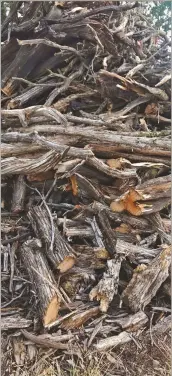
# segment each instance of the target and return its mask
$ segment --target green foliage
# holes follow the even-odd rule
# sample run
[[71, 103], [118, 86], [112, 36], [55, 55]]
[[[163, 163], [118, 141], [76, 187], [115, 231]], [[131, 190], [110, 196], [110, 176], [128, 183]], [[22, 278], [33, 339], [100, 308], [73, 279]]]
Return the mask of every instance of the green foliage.
[[156, 2], [153, 2], [152, 6], [151, 4], [150, 14], [152, 15], [155, 26], [158, 29], [165, 30], [163, 31], [168, 32], [170, 29], [171, 31], [171, 8], [172, 2], [170, 1], [160, 1]]

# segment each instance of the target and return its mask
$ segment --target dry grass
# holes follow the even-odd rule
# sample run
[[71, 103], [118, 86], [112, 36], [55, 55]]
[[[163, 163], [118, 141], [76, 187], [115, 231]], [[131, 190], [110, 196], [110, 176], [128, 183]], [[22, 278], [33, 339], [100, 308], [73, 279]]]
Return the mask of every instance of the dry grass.
[[[154, 338], [154, 343], [152, 347], [150, 337], [145, 340], [144, 336], [136, 343], [132, 342], [121, 347], [117, 350], [112, 350], [108, 352], [98, 353], [90, 350], [85, 353], [81, 347], [79, 352], [78, 350], [78, 355], [63, 354], [53, 350], [47, 350], [40, 349], [37, 356], [32, 364], [26, 363], [22, 366], [17, 366], [13, 359], [13, 364], [11, 364], [11, 371], [5, 370], [8, 372], [2, 374], [2, 376], [70, 376], [162, 376], [171, 376], [171, 370], [170, 358], [171, 348], [171, 339], [169, 334], [158, 338]], [[12, 354], [10, 350], [10, 360]]]

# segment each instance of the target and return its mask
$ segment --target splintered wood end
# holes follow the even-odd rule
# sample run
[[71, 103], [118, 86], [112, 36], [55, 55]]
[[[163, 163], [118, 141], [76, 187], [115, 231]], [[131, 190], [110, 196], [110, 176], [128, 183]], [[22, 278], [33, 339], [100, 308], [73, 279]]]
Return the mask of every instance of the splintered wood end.
[[109, 301], [108, 297], [104, 294], [103, 293], [99, 293], [97, 288], [96, 287], [92, 289], [89, 295], [90, 300], [92, 301], [96, 298], [97, 301], [100, 301], [100, 311], [103, 312], [107, 312], [109, 305]]
[[113, 168], [120, 169], [124, 167], [129, 165], [130, 166], [131, 166], [131, 162], [124, 158], [118, 158], [116, 159], [110, 159], [106, 161], [106, 162], [110, 168]]
[[75, 265], [76, 259], [74, 255], [69, 255], [71, 256], [66, 256], [62, 262], [58, 265], [58, 270], [62, 273], [64, 273], [70, 269]]
[[45, 326], [53, 322], [57, 319], [58, 311], [59, 311], [60, 303], [59, 299], [56, 295], [52, 298], [51, 302], [50, 302], [44, 317], [43, 320], [43, 322], [44, 326]]
[[101, 295], [100, 302], [100, 308], [101, 312], [105, 312], [103, 313], [107, 312], [107, 311], [109, 307], [109, 302], [110, 304], [108, 297], [104, 295]]

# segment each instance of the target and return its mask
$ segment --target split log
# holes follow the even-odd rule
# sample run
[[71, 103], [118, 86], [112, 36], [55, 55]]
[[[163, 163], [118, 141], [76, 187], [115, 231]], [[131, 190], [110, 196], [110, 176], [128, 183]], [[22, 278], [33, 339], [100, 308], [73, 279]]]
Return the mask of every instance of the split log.
[[136, 312], [143, 309], [151, 300], [156, 294], [158, 290], [162, 284], [167, 278], [169, 274], [169, 268], [171, 261], [171, 250], [169, 246], [164, 246], [164, 250], [157, 256], [151, 262], [148, 266], [142, 265], [138, 266], [135, 270], [132, 278], [127, 287], [123, 292], [121, 298], [123, 303], [130, 307], [133, 312]]
[[28, 216], [34, 231], [37, 237], [40, 238], [44, 246], [44, 251], [47, 257], [53, 265], [55, 269], [58, 269], [61, 273], [65, 272], [69, 269], [74, 265], [76, 260], [75, 253], [73, 249], [65, 240], [60, 233], [57, 227], [53, 222], [51, 215], [48, 211], [44, 209], [40, 206], [35, 206], [29, 211]]
[[118, 199], [112, 202], [110, 206], [111, 210], [116, 212], [120, 212], [126, 210], [130, 213], [134, 215], [139, 216], [143, 214], [148, 214], [156, 212], [160, 210], [164, 207], [170, 203], [171, 193], [171, 175], [153, 179], [145, 182], [145, 183], [138, 185], [134, 188], [133, 188], [126, 192]]
[[59, 308], [61, 299], [56, 282], [50, 268], [44, 255], [41, 249], [41, 242], [37, 239], [33, 239], [25, 242], [22, 246], [20, 250], [20, 254], [25, 267], [28, 273], [36, 293], [39, 299], [39, 308], [41, 316], [44, 326], [56, 320], [58, 313]]
[[11, 316], [1, 317], [1, 330], [4, 331], [10, 330], [13, 329], [20, 329], [30, 327], [32, 324], [32, 320], [26, 319], [19, 315], [13, 315], [15, 316]]
[[24, 177], [21, 175], [19, 175], [15, 181], [14, 186], [13, 192], [12, 203], [11, 211], [14, 213], [18, 213], [22, 211], [23, 211], [24, 207], [26, 191], [26, 186]]
[[113, 259], [107, 261], [107, 267], [105, 273], [104, 273], [102, 278], [99, 282], [97, 286], [92, 289], [89, 295], [91, 301], [92, 300], [97, 299], [97, 301], [100, 301], [100, 311], [105, 312], [109, 309], [109, 305], [113, 299], [114, 295], [116, 295], [118, 291], [119, 278], [119, 274], [121, 266], [122, 258], [120, 255], [115, 255]]

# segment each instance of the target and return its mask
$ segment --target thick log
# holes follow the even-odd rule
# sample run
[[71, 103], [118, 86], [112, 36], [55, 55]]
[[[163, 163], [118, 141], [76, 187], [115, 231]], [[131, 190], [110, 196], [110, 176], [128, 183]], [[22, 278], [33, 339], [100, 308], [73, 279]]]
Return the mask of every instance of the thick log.
[[1, 165], [2, 169], [1, 171], [2, 175], [17, 175], [24, 174], [22, 175], [31, 174], [36, 174], [50, 170], [55, 170], [57, 167], [58, 163], [61, 159], [59, 154], [55, 151], [51, 150], [40, 157], [38, 158], [26, 159], [22, 159], [14, 157], [7, 158], [3, 160]]
[[43, 59], [45, 59], [51, 55], [52, 55], [55, 50], [51, 47], [42, 45], [39, 45], [35, 47], [29, 46], [21, 46], [20, 50], [18, 52], [14, 60], [7, 69], [2, 77], [2, 91], [7, 95], [11, 95], [16, 89], [19, 85], [19, 81], [13, 81], [12, 78], [13, 76], [22, 78], [26, 78], [31, 72], [38, 63], [39, 62]]
[[[139, 154], [148, 156], [165, 157], [170, 157], [171, 153], [171, 147], [170, 140], [156, 138], [156, 137], [151, 138], [143, 137], [133, 137], [130, 135], [122, 136], [116, 132], [108, 131], [95, 130], [91, 129], [87, 130], [82, 128], [69, 126], [65, 129], [61, 127], [56, 127], [48, 124], [48, 132], [51, 133], [73, 135], [82, 137], [82, 142], [86, 144], [97, 142], [105, 144], [109, 143], [110, 147], [113, 147], [116, 152], [130, 153], [135, 154]], [[29, 128], [30, 132], [36, 131], [42, 133], [46, 130], [44, 127], [40, 125]], [[18, 129], [23, 132], [23, 129]], [[84, 122], [83, 118], [82, 120], [83, 124]]]
[[44, 247], [44, 251], [47, 257], [51, 262], [55, 268], [59, 270], [62, 273], [66, 271], [72, 267], [75, 263], [75, 253], [73, 249], [61, 235], [51, 216], [51, 212], [47, 213], [49, 212], [40, 206], [35, 206], [29, 211], [28, 216], [34, 231], [37, 237], [41, 239]]
[[130, 309], [134, 312], [141, 310], [147, 305], [156, 294], [158, 290], [162, 284], [167, 278], [169, 274], [169, 267], [171, 263], [171, 250], [169, 246], [166, 246], [162, 252], [153, 259], [148, 266], [142, 265], [138, 266], [134, 272], [133, 276], [127, 287], [123, 292], [121, 298], [124, 304], [130, 307]]
[[39, 299], [39, 308], [41, 316], [44, 326], [56, 320], [60, 304], [60, 297], [58, 293], [58, 288], [54, 277], [45, 257], [43, 252], [41, 250], [41, 242], [37, 239], [34, 239], [24, 242], [20, 250], [20, 255], [27, 271], [30, 279], [37, 295]]

